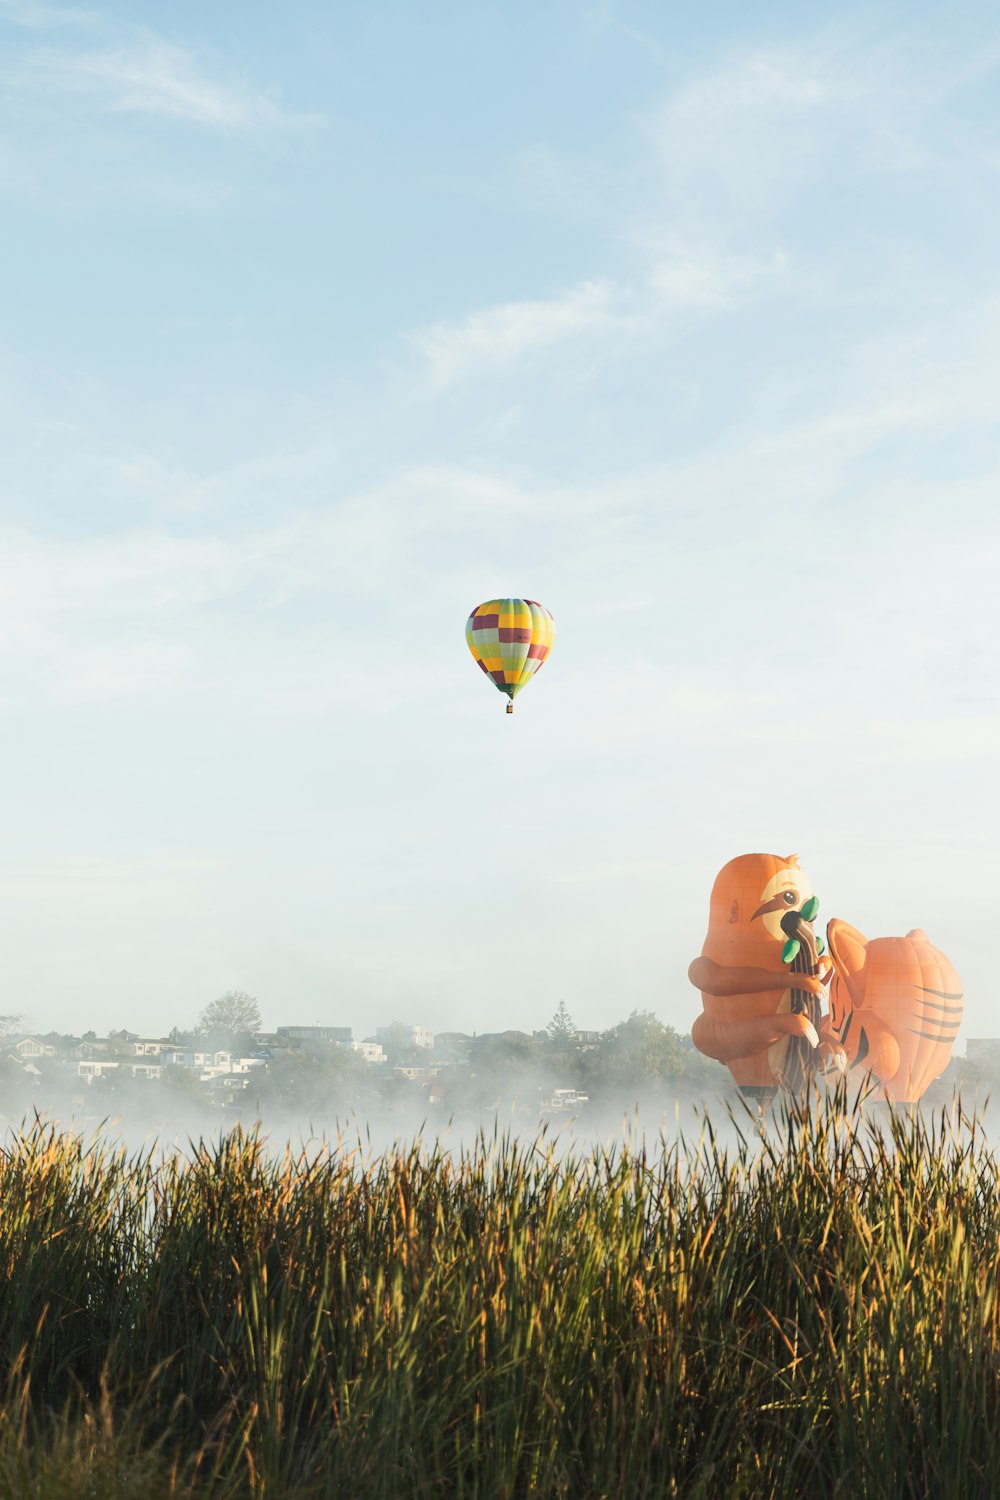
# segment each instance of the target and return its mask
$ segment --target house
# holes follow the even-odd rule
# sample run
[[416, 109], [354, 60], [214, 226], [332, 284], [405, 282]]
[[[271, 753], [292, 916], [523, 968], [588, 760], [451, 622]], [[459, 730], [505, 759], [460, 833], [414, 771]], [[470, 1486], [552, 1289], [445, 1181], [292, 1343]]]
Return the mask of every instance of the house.
[[231, 1071], [232, 1076], [241, 1076], [250, 1075], [256, 1068], [267, 1068], [264, 1060], [257, 1057], [239, 1057], [232, 1062]]
[[80, 1078], [91, 1084], [94, 1079], [114, 1074], [120, 1065], [118, 1061], [107, 1058], [102, 1059], [81, 1059], [77, 1065], [77, 1072]]
[[95, 1039], [85, 1039], [78, 1043], [75, 1049], [75, 1053], [78, 1059], [90, 1060], [108, 1056], [112, 1043], [106, 1039]]
[[124, 1034], [118, 1033], [111, 1035], [105, 1044], [97, 1041], [80, 1044], [84, 1046], [110, 1048], [116, 1056], [123, 1058], [145, 1058], [162, 1060], [171, 1055], [178, 1055], [184, 1051], [166, 1039], [140, 1037], [133, 1033]]
[[53, 1043], [30, 1036], [26, 1036], [15, 1043], [13, 1049], [23, 1061], [30, 1061], [39, 1057], [51, 1057], [55, 1055], [57, 1049]]
[[250, 1073], [228, 1072], [213, 1077], [207, 1082], [213, 1105], [223, 1108], [232, 1103], [248, 1089], [251, 1079]]
[[162, 1039], [137, 1038], [131, 1043], [134, 1057], [160, 1057], [165, 1053], [176, 1050], [169, 1041]]
[[351, 1049], [360, 1054], [367, 1063], [382, 1064], [387, 1061], [385, 1050], [379, 1043], [368, 1041], [354, 1041]]
[[171, 1049], [162, 1055], [162, 1061], [171, 1065], [184, 1067], [205, 1075], [222, 1073], [228, 1071], [235, 1055], [227, 1049], [212, 1050]]
[[434, 1038], [434, 1056], [437, 1061], [452, 1065], [463, 1065], [467, 1063], [472, 1045], [471, 1035], [459, 1032], [438, 1032]]
[[252, 1070], [266, 1066], [262, 1059], [251, 1057], [236, 1057], [230, 1052], [222, 1050], [212, 1054], [196, 1054], [205, 1057], [206, 1061], [198, 1065], [200, 1082], [214, 1082], [221, 1079], [236, 1078], [243, 1080], [240, 1086], [243, 1088]]

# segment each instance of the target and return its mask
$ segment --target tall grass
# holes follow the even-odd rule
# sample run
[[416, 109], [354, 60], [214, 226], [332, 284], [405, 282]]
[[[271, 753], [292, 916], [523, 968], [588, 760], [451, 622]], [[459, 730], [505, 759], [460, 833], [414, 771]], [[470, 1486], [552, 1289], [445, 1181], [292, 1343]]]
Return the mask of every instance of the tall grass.
[[37, 1122], [0, 1150], [0, 1497], [334, 1496], [360, 1500], [436, 1497], [488, 1500], [798, 1494], [869, 1497], [994, 1496], [1000, 1472], [1000, 1164], [975, 1118], [866, 1113], [840, 1098], [786, 1111], [760, 1126], [749, 1115], [672, 1144], [560, 1154], [551, 1141], [481, 1136], [462, 1154], [422, 1141], [367, 1161], [356, 1149], [274, 1154], [260, 1137], [240, 1132], [167, 1158], [61, 1135]]

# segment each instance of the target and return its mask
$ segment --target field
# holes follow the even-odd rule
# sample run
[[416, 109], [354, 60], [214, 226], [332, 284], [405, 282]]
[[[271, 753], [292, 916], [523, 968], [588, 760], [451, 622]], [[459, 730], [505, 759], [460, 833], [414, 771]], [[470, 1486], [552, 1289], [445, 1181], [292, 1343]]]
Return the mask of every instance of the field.
[[425, 1142], [369, 1160], [343, 1149], [275, 1157], [263, 1139], [239, 1133], [167, 1158], [61, 1135], [38, 1123], [7, 1144], [0, 1159], [0, 1497], [336, 1496], [354, 1500], [711, 1496], [993, 1497], [1000, 1468], [1000, 1165], [978, 1122], [952, 1112], [927, 1120], [846, 1105], [835, 1103], [777, 1115], [761, 1131], [749, 1114], [651, 1149], [561, 1153], [551, 1141], [481, 1137], [462, 1156]]

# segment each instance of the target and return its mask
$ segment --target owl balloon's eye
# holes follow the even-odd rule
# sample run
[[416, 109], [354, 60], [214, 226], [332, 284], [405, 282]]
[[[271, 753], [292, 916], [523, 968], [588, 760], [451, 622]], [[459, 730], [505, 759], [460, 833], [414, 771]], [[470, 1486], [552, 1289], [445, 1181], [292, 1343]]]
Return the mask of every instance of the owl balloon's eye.
[[797, 894], [793, 891], [785, 891], [783, 894], [783, 899], [789, 907], [794, 906], [798, 899]]

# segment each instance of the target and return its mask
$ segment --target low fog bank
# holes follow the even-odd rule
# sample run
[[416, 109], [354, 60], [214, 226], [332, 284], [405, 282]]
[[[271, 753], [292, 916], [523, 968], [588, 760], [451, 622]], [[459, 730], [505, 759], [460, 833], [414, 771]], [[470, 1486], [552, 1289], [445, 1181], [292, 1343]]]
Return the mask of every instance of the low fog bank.
[[[359, 1044], [337, 1028], [298, 1026], [263, 1032], [255, 998], [232, 991], [206, 1007], [196, 1028], [158, 1040], [118, 1031], [107, 1038], [9, 1035], [0, 1062], [0, 1129], [15, 1130], [37, 1118], [84, 1135], [103, 1130], [133, 1145], [154, 1141], [169, 1149], [219, 1137], [236, 1126], [257, 1131], [276, 1145], [342, 1141], [370, 1155], [419, 1137], [458, 1150], [472, 1144], [480, 1134], [549, 1139], [564, 1148], [695, 1138], [705, 1128], [726, 1133], [757, 1123], [756, 1108], [742, 1099], [727, 1069], [697, 1053], [690, 1039], [647, 1011], [636, 1011], [603, 1031], [580, 1031], [562, 1002], [545, 1028], [533, 1032], [441, 1033], [394, 1023]], [[990, 1132], [1000, 1094], [1000, 1045], [973, 1042], [968, 1057], [955, 1058], [919, 1104], [922, 1115], [949, 1106], [957, 1094]], [[852, 1075], [848, 1090], [856, 1094], [865, 1080]], [[840, 1077], [816, 1081], [821, 1092]]]
[[[216, 1137], [235, 1126], [258, 1129], [274, 1141], [358, 1139], [373, 1151], [420, 1134], [457, 1144], [474, 1140], [479, 1132], [598, 1140], [676, 1132], [681, 1121], [694, 1121], [699, 1109], [719, 1104], [732, 1089], [728, 1073], [700, 1055], [689, 1040], [648, 1012], [636, 1012], [602, 1032], [578, 1030], [563, 1004], [541, 1031], [430, 1035], [427, 1028], [393, 1024], [359, 1044], [332, 1028], [299, 1026], [263, 1033], [254, 998], [234, 993], [208, 1007], [198, 1028], [158, 1040], [119, 1031], [107, 1037], [13, 1037], [0, 1064], [0, 1127], [13, 1128], [36, 1116], [83, 1133], [106, 1128], [131, 1142], [154, 1138], [171, 1145]], [[220, 1026], [220, 1017], [252, 1024]]]
[[75, 1133], [109, 1135], [134, 1147], [152, 1144], [183, 1150], [196, 1142], [214, 1140], [236, 1127], [263, 1134], [277, 1150], [340, 1142], [367, 1157], [405, 1146], [419, 1138], [456, 1152], [471, 1147], [479, 1137], [545, 1138], [564, 1150], [579, 1148], [698, 1136], [707, 1115], [721, 1126], [732, 1111], [738, 1119], [753, 1113], [721, 1075], [713, 1088], [682, 1078], [636, 1090], [608, 1086], [590, 1097], [571, 1085], [541, 1084], [534, 1072], [508, 1075], [489, 1097], [428, 1101], [426, 1090], [408, 1081], [378, 1090], [303, 1092], [299, 1099], [261, 1089], [250, 1091], [221, 1108], [206, 1102], [176, 1078], [83, 1091], [33, 1086], [5, 1096], [0, 1128], [7, 1134], [24, 1130], [38, 1120]]
[[[707, 1129], [722, 1146], [773, 1127], [781, 1134], [785, 1106], [780, 1096], [764, 1114], [742, 1097], [724, 1068], [704, 1065], [687, 1077], [683, 1071], [630, 1087], [621, 1079], [608, 1080], [589, 1094], [555, 1074], [510, 1070], [491, 1079], [490, 1086], [450, 1100], [431, 1100], [415, 1080], [393, 1080], [390, 1087], [310, 1089], [249, 1091], [221, 1108], [196, 1095], [189, 1082], [172, 1076], [105, 1089], [95, 1084], [84, 1092], [43, 1085], [36, 1078], [16, 1096], [8, 1088], [0, 1126], [6, 1137], [30, 1127], [37, 1119], [84, 1136], [106, 1136], [135, 1149], [152, 1147], [184, 1153], [199, 1142], [212, 1142], [236, 1127], [263, 1135], [275, 1152], [341, 1147], [367, 1159], [411, 1146], [417, 1140], [457, 1153], [471, 1149], [478, 1139], [513, 1137], [552, 1146], [559, 1154], [620, 1147], [656, 1151], [681, 1139], [692, 1146]], [[991, 1075], [958, 1059], [915, 1107], [923, 1117], [955, 1116], [958, 1101], [966, 1115], [976, 1115], [985, 1138], [1000, 1147], [1000, 1070]], [[846, 1088], [849, 1106], [862, 1093], [861, 1114], [874, 1126], [888, 1119], [888, 1106], [865, 1094], [863, 1080], [851, 1078]], [[815, 1098], [826, 1096], [839, 1080], [818, 1080]]]

